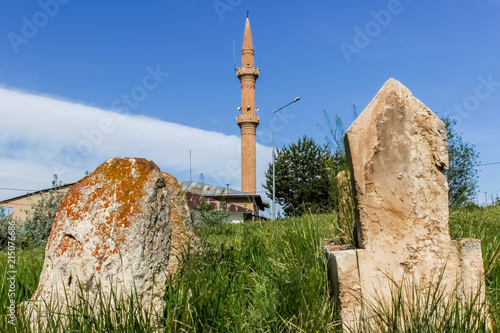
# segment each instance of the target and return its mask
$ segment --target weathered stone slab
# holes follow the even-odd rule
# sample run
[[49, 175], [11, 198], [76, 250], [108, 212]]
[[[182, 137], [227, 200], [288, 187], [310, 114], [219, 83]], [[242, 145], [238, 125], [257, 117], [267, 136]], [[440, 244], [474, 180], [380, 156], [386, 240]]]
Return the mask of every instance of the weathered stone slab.
[[[481, 250], [478, 241], [468, 240], [451, 241], [448, 223], [448, 184], [443, 172], [448, 166], [447, 146], [445, 125], [433, 112], [411, 94], [409, 90], [396, 80], [390, 78], [345, 134], [347, 159], [350, 165], [355, 207], [357, 238], [356, 262], [359, 278], [343, 273], [342, 262], [348, 271], [356, 271], [352, 264], [337, 259], [337, 253], [328, 252], [330, 267], [337, 269], [337, 273], [329, 273], [333, 277], [338, 276], [338, 287], [355, 285], [354, 293], [360, 285], [361, 298], [365, 304], [384, 304], [385, 309], [390, 309], [392, 292], [395, 285], [411, 284], [424, 295], [428, 289], [438, 286], [447, 296], [458, 290], [462, 297], [477, 292], [484, 294], [480, 289], [484, 284]], [[356, 323], [360, 305], [352, 302], [343, 302], [342, 307], [343, 325]], [[482, 295], [479, 303], [484, 303], [485, 299]]]
[[329, 279], [336, 302], [340, 307], [344, 330], [350, 328], [356, 327], [356, 322], [361, 312], [361, 288], [357, 256], [357, 250], [351, 249], [347, 250], [327, 251], [328, 271]]
[[458, 240], [458, 249], [460, 253], [461, 264], [460, 262], [462, 281], [462, 286], [464, 295], [469, 296], [478, 297], [478, 303], [483, 303], [485, 300], [484, 269], [481, 248], [481, 241], [477, 239], [466, 238]]
[[58, 212], [47, 243], [44, 265], [40, 278], [39, 286], [28, 305], [28, 311], [40, 311], [46, 303], [55, 304], [62, 310], [68, 299], [75, 300], [74, 295], [86, 291], [90, 300], [95, 299], [97, 294], [110, 295], [111, 290], [120, 295], [136, 295], [147, 309], [159, 310], [162, 306], [171, 247], [171, 226], [169, 220], [169, 198], [165, 186], [164, 176], [158, 167], [151, 160], [135, 158], [111, 158], [101, 165], [94, 172], [75, 184], [67, 194]]
[[163, 173], [167, 193], [169, 193], [169, 202], [170, 210], [169, 217], [172, 230], [171, 245], [172, 245], [170, 257], [168, 264], [167, 270], [170, 276], [173, 276], [182, 263], [183, 258], [187, 255], [189, 251], [203, 252], [204, 248], [202, 240], [195, 228], [187, 203], [185, 193], [175, 177], [167, 173]]
[[371, 253], [384, 253], [383, 261], [390, 266], [385, 268], [392, 272], [398, 267], [406, 270], [410, 273], [424, 274], [441, 269], [450, 255], [450, 238], [448, 230], [448, 205], [447, 180], [442, 171], [449, 165], [446, 144], [446, 133], [444, 123], [429, 109], [412, 95], [410, 91], [396, 80], [390, 79], [347, 131], [345, 138], [354, 181], [355, 199], [359, 213], [357, 222], [359, 232], [358, 245]]

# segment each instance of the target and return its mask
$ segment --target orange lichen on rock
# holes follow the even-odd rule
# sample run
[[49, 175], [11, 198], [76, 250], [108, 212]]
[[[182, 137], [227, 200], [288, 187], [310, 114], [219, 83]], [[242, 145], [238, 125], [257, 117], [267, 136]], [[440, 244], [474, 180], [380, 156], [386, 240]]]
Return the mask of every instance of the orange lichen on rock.
[[[171, 247], [171, 228], [169, 220], [169, 195], [165, 188], [165, 183], [162, 172], [152, 161], [140, 158], [111, 158], [101, 165], [92, 173], [75, 184], [66, 195], [56, 217], [47, 244], [45, 261], [38, 288], [34, 296], [34, 300], [49, 299], [64, 299], [68, 288], [73, 288], [78, 284], [70, 283], [77, 280], [90, 291], [94, 291], [97, 283], [101, 283], [101, 290], [105, 291], [111, 288], [113, 283], [120, 281], [117, 291], [136, 292], [146, 301], [159, 305], [162, 301]], [[155, 282], [155, 276], [161, 278]]]

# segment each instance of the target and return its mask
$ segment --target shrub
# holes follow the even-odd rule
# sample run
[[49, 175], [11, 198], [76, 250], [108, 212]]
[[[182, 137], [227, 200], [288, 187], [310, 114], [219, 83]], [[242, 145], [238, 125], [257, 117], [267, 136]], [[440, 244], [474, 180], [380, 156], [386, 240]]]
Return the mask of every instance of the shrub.
[[24, 248], [31, 247], [45, 246], [58, 210], [64, 197], [64, 194], [56, 191], [57, 187], [63, 185], [58, 180], [57, 174], [52, 181], [52, 187], [47, 193], [40, 193], [41, 197], [39, 201], [32, 204], [32, 212], [25, 221], [23, 225], [20, 227], [18, 235], [19, 244]]
[[3, 207], [0, 206], [0, 249], [1, 249], [5, 248], [8, 242], [8, 226], [9, 219], [4, 213]]
[[229, 213], [225, 211], [219, 211], [212, 209], [208, 203], [202, 202], [198, 208], [199, 209], [192, 214], [195, 227], [213, 226], [229, 222]]

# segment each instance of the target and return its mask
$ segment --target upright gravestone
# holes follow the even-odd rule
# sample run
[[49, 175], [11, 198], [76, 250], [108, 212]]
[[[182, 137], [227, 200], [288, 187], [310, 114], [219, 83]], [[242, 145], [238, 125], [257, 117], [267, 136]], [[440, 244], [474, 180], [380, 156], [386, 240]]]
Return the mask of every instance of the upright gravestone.
[[330, 279], [340, 302], [344, 328], [356, 326], [362, 310], [362, 302], [391, 305], [391, 290], [393, 283], [402, 284], [408, 277], [423, 292], [435, 286], [440, 278], [439, 287], [449, 294], [458, 288], [464, 294], [477, 291], [484, 297], [484, 290], [479, 290], [484, 284], [484, 275], [479, 241], [466, 239], [455, 241], [450, 238], [448, 223], [448, 184], [443, 172], [448, 166], [446, 131], [444, 123], [403, 85], [394, 79], [389, 79], [375, 97], [348, 130], [345, 136], [346, 151], [351, 170], [353, 191], [356, 210], [357, 250], [328, 251]]
[[90, 304], [99, 305], [102, 296], [107, 303], [115, 294], [118, 299], [122, 297], [135, 296], [145, 309], [161, 312], [164, 302], [165, 287], [169, 272], [168, 268], [172, 244], [172, 211], [173, 207], [171, 189], [166, 186], [164, 176], [156, 164], [148, 159], [138, 158], [110, 158], [92, 173], [75, 184], [66, 195], [58, 212], [49, 237], [45, 253], [45, 260], [38, 287], [32, 298], [26, 305], [27, 312], [35, 322], [44, 322], [47, 308], [52, 308], [52, 313], [63, 312], [80, 302], [80, 297], [87, 297]]

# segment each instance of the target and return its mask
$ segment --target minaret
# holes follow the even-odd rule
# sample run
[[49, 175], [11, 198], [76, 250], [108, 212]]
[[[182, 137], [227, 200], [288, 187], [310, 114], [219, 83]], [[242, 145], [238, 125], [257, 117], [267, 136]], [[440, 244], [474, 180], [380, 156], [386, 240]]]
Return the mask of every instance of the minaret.
[[242, 52], [242, 66], [236, 70], [236, 74], [241, 82], [241, 114], [237, 116], [237, 123], [241, 130], [241, 191], [256, 194], [256, 129], [259, 123], [259, 116], [255, 115], [255, 83], [259, 75], [259, 69], [254, 67], [254, 52], [249, 19], [247, 17], [245, 28]]

